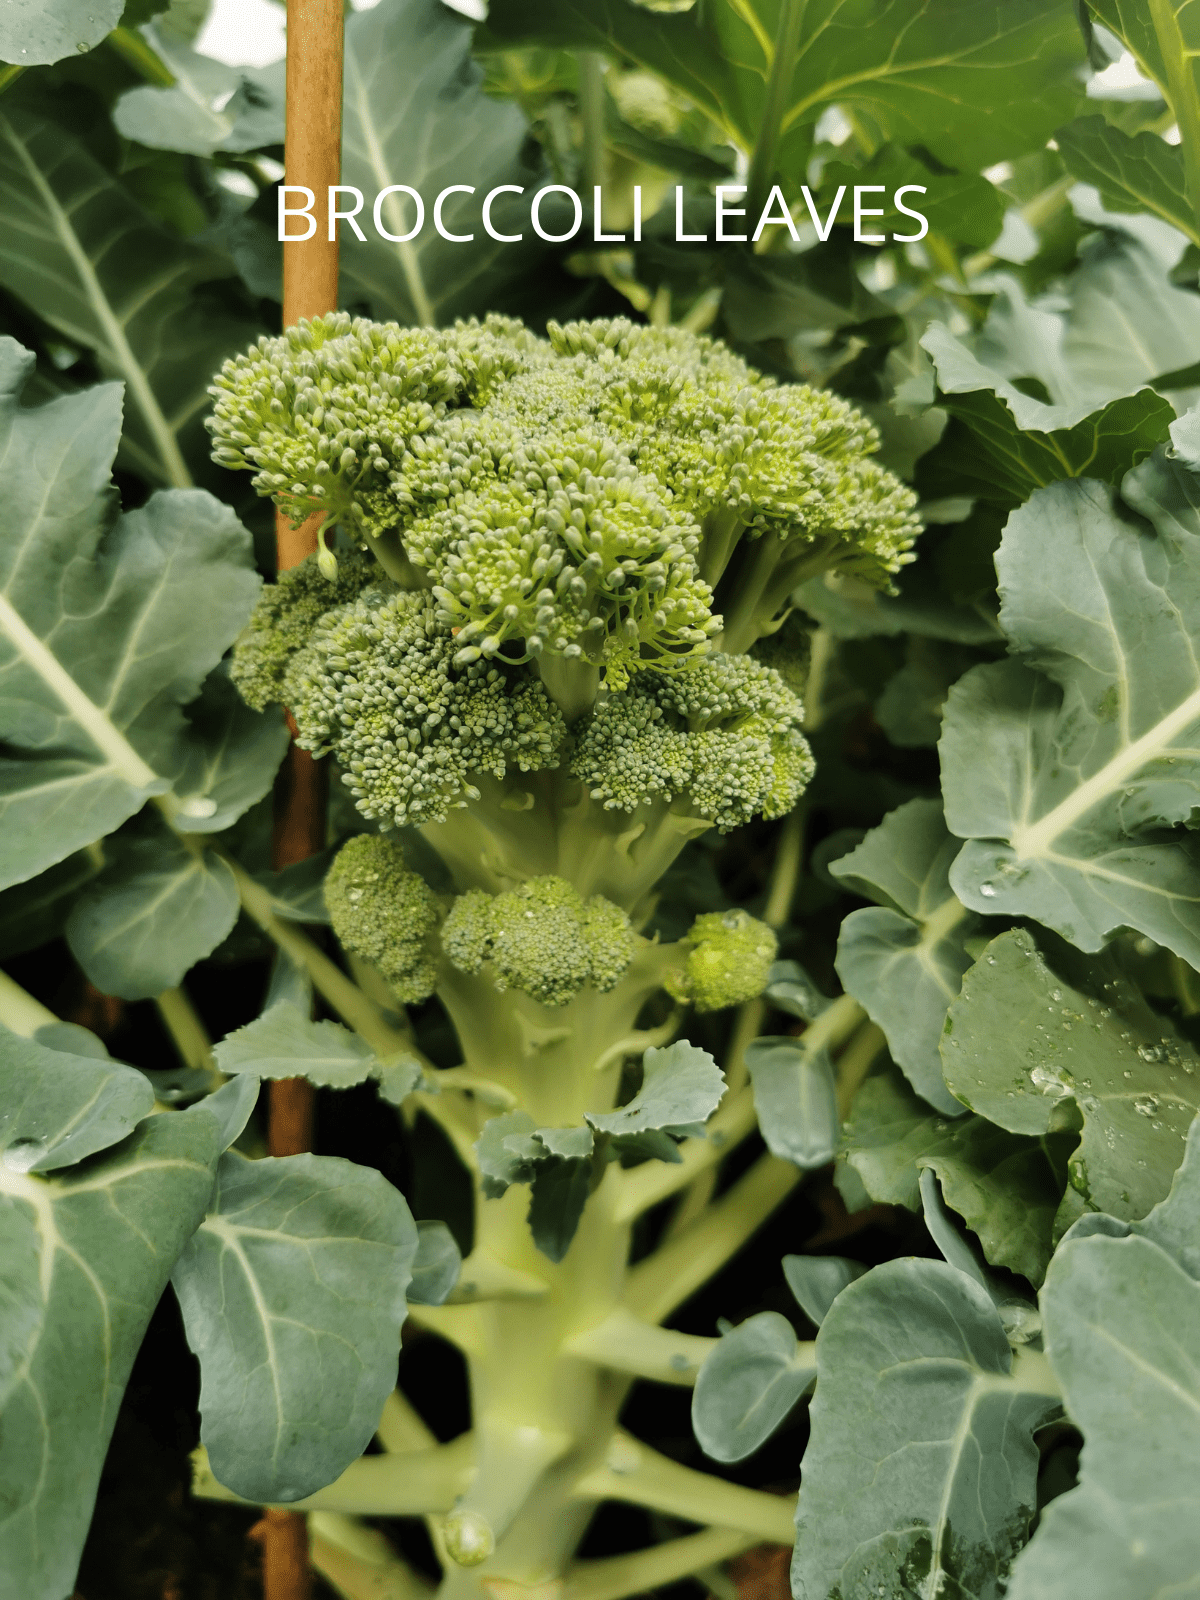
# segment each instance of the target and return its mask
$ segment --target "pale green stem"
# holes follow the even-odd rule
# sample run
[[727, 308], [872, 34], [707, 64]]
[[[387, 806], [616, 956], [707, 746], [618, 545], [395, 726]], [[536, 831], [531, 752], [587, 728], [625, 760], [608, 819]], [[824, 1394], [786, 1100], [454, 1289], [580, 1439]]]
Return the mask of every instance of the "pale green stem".
[[56, 1015], [27, 992], [4, 972], [0, 970], [0, 1023], [14, 1033], [26, 1038], [32, 1038], [39, 1028], [58, 1022]]
[[146, 82], [156, 87], [170, 88], [177, 82], [176, 77], [139, 32], [119, 25], [108, 34], [107, 41]]
[[886, 1047], [886, 1039], [882, 1031], [876, 1024], [868, 1022], [856, 1033], [838, 1059], [836, 1088], [839, 1116], [844, 1120], [848, 1114], [853, 1100], [875, 1061]]
[[621, 1174], [616, 1215], [621, 1221], [628, 1221], [689, 1185], [700, 1175], [720, 1162], [729, 1151], [757, 1127], [752, 1092], [748, 1088], [728, 1094], [706, 1126], [706, 1138], [686, 1140], [680, 1151], [681, 1161], [677, 1164], [648, 1162]]
[[632, 1268], [627, 1278], [625, 1304], [635, 1314], [648, 1321], [660, 1322], [715, 1274], [759, 1228], [805, 1175], [795, 1165], [765, 1154], [690, 1227]]
[[699, 1533], [668, 1541], [648, 1549], [605, 1559], [581, 1562], [568, 1569], [558, 1600], [623, 1600], [627, 1596], [649, 1592], [736, 1556], [759, 1542], [757, 1534], [722, 1528], [709, 1528]]
[[672, 1516], [756, 1535], [758, 1539], [791, 1545], [795, 1536], [792, 1499], [742, 1487], [684, 1467], [618, 1430], [614, 1435], [605, 1462], [576, 1481], [575, 1495], [589, 1499], [613, 1499], [650, 1508]]
[[275, 916], [271, 895], [232, 857], [225, 854], [224, 859], [235, 877], [242, 906], [250, 917], [300, 967], [307, 972], [316, 989], [349, 1026], [384, 1059], [403, 1054], [415, 1054], [410, 1037], [391, 1026], [377, 1007], [309, 937], [293, 924]]
[[155, 999], [159, 1014], [171, 1037], [181, 1061], [187, 1067], [205, 1072], [209, 1077], [212, 1087], [216, 1088], [226, 1081], [225, 1075], [216, 1069], [212, 1051], [212, 1045], [203, 1024], [187, 992], [181, 986], [163, 992]]
[[[591, 202], [595, 186], [604, 185], [605, 143], [604, 60], [597, 52], [579, 51], [576, 56], [579, 84], [579, 105], [582, 137], [581, 168], [584, 185], [585, 213]], [[596, 216], [595, 221], [599, 225], [600, 218]]]
[[26, 69], [18, 65], [4, 64], [0, 66], [0, 94], [4, 93], [22, 74]]
[[[331, 1484], [302, 1500], [290, 1502], [284, 1509], [299, 1511], [325, 1510], [358, 1515], [423, 1515], [429, 1512], [445, 1513], [470, 1485], [474, 1469], [475, 1443], [472, 1435], [464, 1434], [449, 1443], [419, 1451], [362, 1456]], [[248, 1504], [214, 1477], [203, 1446], [193, 1452], [193, 1494], [199, 1498], [239, 1504]]]
[[313, 1568], [330, 1582], [344, 1600], [418, 1600], [433, 1593], [433, 1586], [398, 1557], [382, 1534], [350, 1517], [332, 1512], [315, 1512], [309, 1517], [310, 1557]]
[[805, 0], [782, 0], [779, 10], [770, 69], [767, 79], [759, 131], [748, 174], [747, 212], [749, 217], [756, 218], [761, 212], [771, 189], [777, 165], [781, 128], [795, 74], [799, 43], [805, 8]]
[[779, 833], [776, 846], [776, 853], [763, 920], [777, 931], [785, 926], [788, 920], [798, 881], [803, 848], [804, 828], [804, 813], [798, 808], [787, 816]]
[[1166, 70], [1168, 95], [1179, 129], [1186, 179], [1187, 197], [1195, 223], [1200, 228], [1200, 98], [1197, 94], [1196, 71], [1196, 53], [1185, 38], [1179, 22], [1179, 12], [1184, 8], [1175, 0], [1147, 0], [1147, 8], [1156, 34]]
[[565, 1345], [566, 1351], [618, 1372], [679, 1386], [693, 1386], [700, 1366], [719, 1341], [715, 1338], [687, 1335], [643, 1321], [623, 1307], [619, 1307], [604, 1321], [578, 1334]]

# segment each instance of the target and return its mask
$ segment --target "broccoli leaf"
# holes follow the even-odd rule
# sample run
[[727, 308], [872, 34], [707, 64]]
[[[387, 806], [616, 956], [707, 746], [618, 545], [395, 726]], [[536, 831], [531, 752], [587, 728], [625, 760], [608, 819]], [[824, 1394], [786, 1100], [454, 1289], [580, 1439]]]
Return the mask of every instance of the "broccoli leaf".
[[938, 1047], [947, 1010], [971, 961], [965, 946], [981, 927], [980, 919], [966, 909], [950, 889], [949, 868], [960, 847], [947, 830], [937, 800], [914, 800], [896, 809], [853, 851], [830, 864], [831, 874], [852, 889], [881, 903], [879, 908], [852, 912], [842, 923], [836, 966], [843, 984], [887, 1036], [890, 1052], [917, 1091], [945, 1116], [961, 1116], [963, 1108], [945, 1086]]
[[586, 1120], [593, 1129], [618, 1137], [660, 1131], [676, 1137], [702, 1134], [704, 1124], [725, 1093], [725, 1077], [711, 1055], [685, 1041], [679, 1041], [663, 1049], [646, 1049], [643, 1059], [643, 1086], [629, 1103], [610, 1114], [587, 1113]]
[[150, 998], [178, 985], [191, 966], [211, 953], [233, 928], [240, 907], [237, 885], [230, 867], [214, 850], [188, 844], [160, 824], [123, 831], [106, 844], [106, 866], [77, 899], [65, 923], [66, 940], [85, 973], [101, 992], [132, 1000]]
[[[511, 197], [501, 196], [491, 212], [497, 232], [524, 235], [524, 245], [501, 243], [485, 234], [480, 219], [481, 197], [505, 182], [536, 190], [539, 174], [527, 157], [528, 123], [517, 107], [484, 94], [481, 73], [471, 60], [472, 27], [436, 0], [381, 0], [380, 5], [347, 19], [342, 179], [371, 198], [395, 183], [419, 190], [429, 207], [445, 186], [470, 180], [475, 193], [450, 195], [442, 214], [447, 233], [473, 236], [472, 243], [450, 243], [435, 230], [428, 214], [420, 234], [407, 244], [383, 240], [364, 211], [365, 242], [357, 241], [342, 252], [343, 298], [366, 299], [377, 318], [437, 325], [493, 307], [531, 270], [532, 261], [546, 246], [530, 232], [528, 212], [505, 206]], [[412, 197], [395, 192], [380, 202], [383, 227], [401, 237], [416, 226]]]
[[1095, 186], [1108, 209], [1125, 213], [1149, 212], [1200, 244], [1200, 234], [1194, 213], [1187, 201], [1184, 167], [1180, 149], [1153, 132], [1126, 133], [1099, 115], [1080, 119], [1058, 130], [1055, 137], [1059, 152], [1070, 173], [1083, 182]]
[[95, 48], [121, 20], [125, 0], [9, 0], [0, 23], [0, 60], [22, 67], [50, 64]]
[[1040, 1283], [1051, 1252], [1053, 1228], [1063, 1189], [1059, 1143], [1071, 1144], [1072, 1135], [1062, 1135], [1047, 1148], [1045, 1141], [1008, 1132], [979, 1116], [948, 1120], [930, 1111], [895, 1072], [871, 1077], [857, 1093], [843, 1132], [843, 1153], [872, 1200], [922, 1210], [919, 1181], [922, 1168], [930, 1167], [940, 1180], [945, 1200], [977, 1235], [987, 1261]]
[[944, 1594], [992, 1600], [1002, 1594], [1010, 1563], [1025, 1539], [1034, 1508], [1038, 1453], [1032, 1434], [1056, 1410], [1055, 1386], [1039, 1354], [1023, 1352], [1014, 1360], [997, 1313], [985, 1290], [952, 1266], [910, 1257], [889, 1262], [844, 1289], [825, 1318], [816, 1341], [817, 1383], [796, 1518], [797, 1538], [791, 1577], [796, 1600], [824, 1600], [831, 1594]]
[[1018, 928], [995, 939], [964, 982], [962, 995], [950, 1012], [943, 1050], [947, 1079], [959, 1095], [990, 1120], [1019, 1134], [1041, 1134], [1063, 1124], [1062, 1104], [1078, 1107], [1083, 1122], [1079, 1146], [1069, 1163], [1071, 1184], [1093, 1207], [1126, 1220], [1142, 1216], [1165, 1195], [1182, 1156], [1187, 1131], [1200, 1105], [1200, 1059], [1113, 969], [1098, 970], [1095, 996], [1066, 983], [1048, 968], [1028, 932]]
[[107, 1059], [99, 1060], [57, 1050], [3, 1029], [0, 1033], [0, 1078], [4, 1086], [3, 1108], [0, 1113], [0, 1165], [12, 1173], [47, 1172], [76, 1163], [125, 1139], [153, 1109], [154, 1093], [147, 1079], [135, 1070]]
[[844, 1257], [789, 1255], [784, 1257], [781, 1264], [788, 1285], [804, 1312], [815, 1327], [819, 1328], [838, 1294], [868, 1270], [865, 1266]]
[[[288, 743], [288, 730], [277, 706], [262, 712], [252, 711], [235, 691], [223, 663], [207, 677], [199, 695], [185, 710], [192, 731], [185, 765], [173, 786], [181, 803], [172, 820], [178, 832], [219, 833], [268, 793]], [[325, 921], [323, 907], [320, 915], [305, 920]], [[327, 864], [326, 855], [314, 859]]]
[[0, 960], [37, 948], [60, 933], [76, 893], [97, 873], [98, 865], [91, 854], [81, 849], [34, 878], [0, 891]]
[[217, 150], [239, 152], [283, 143], [284, 134], [283, 101], [281, 74], [236, 68], [198, 53], [165, 31], [150, 30], [150, 42], [176, 79], [171, 87], [143, 85], [124, 91], [113, 108], [113, 122], [122, 135], [147, 147], [209, 157]]
[[[178, 1255], [206, 1212], [220, 1143], [220, 1123], [202, 1104], [182, 1112], [147, 1117], [129, 1136], [75, 1170], [59, 1170], [47, 1179], [0, 1163], [0, 1274], [5, 1296], [5, 1337], [0, 1349], [20, 1361], [0, 1425], [0, 1570], [11, 1595], [47, 1597], [71, 1593], [118, 1407], [142, 1337]], [[45, 1072], [77, 1084], [76, 1063], [57, 1053]], [[87, 1063], [101, 1078], [107, 1072], [141, 1076], [128, 1069]], [[8, 1082], [8, 1063], [0, 1067], [0, 1082]]]
[[248, 344], [259, 327], [193, 298], [196, 285], [236, 274], [231, 259], [166, 231], [88, 151], [62, 127], [14, 107], [0, 116], [0, 207], [10, 223], [0, 234], [0, 283], [66, 337], [93, 351], [103, 374], [126, 384], [126, 409], [121, 461], [154, 483], [186, 488], [192, 480], [188, 462], [207, 463], [210, 444], [202, 423], [210, 377], [223, 358]]
[[372, 1050], [352, 1031], [332, 1021], [311, 1021], [296, 1005], [286, 999], [277, 1001], [256, 1020], [231, 1033], [213, 1048], [218, 1069], [227, 1074], [246, 1072], [262, 1078], [273, 1079], [303, 1076], [316, 1085], [341, 1089], [363, 1082], [371, 1073], [376, 1061]]
[[[884, 15], [874, 0], [810, 0], [802, 15], [791, 78], [782, 106], [778, 170], [799, 178], [812, 125], [826, 106], [835, 102], [872, 127], [872, 144], [920, 145], [957, 172], [1040, 147], [1073, 106], [1077, 92], [1071, 81], [1084, 55], [1078, 31], [1068, 10], [1031, 9], [1021, 0], [891, 0]], [[491, 0], [481, 43], [487, 49], [537, 42], [554, 48], [608, 50], [655, 71], [677, 87], [747, 152], [754, 147], [767, 107], [780, 7], [758, 0], [735, 6], [703, 6], [681, 13], [652, 12], [627, 0]], [[970, 81], [969, 95], [960, 87], [964, 74]]]
[[434, 1220], [417, 1222], [418, 1244], [412, 1267], [412, 1277], [407, 1293], [408, 1304], [441, 1305], [458, 1282], [462, 1264], [462, 1254], [446, 1223]]
[[814, 1345], [798, 1343], [790, 1322], [778, 1313], [764, 1310], [724, 1334], [699, 1368], [692, 1401], [692, 1422], [696, 1437], [708, 1457], [724, 1462], [739, 1461], [754, 1453], [782, 1424], [816, 1376]]
[[[0, 764], [0, 885], [25, 880], [107, 833], [186, 773], [194, 810], [204, 730], [186, 722], [179, 706], [192, 700], [253, 607], [260, 585], [252, 566], [251, 539], [232, 512], [201, 490], [157, 493], [142, 507], [117, 518], [108, 475], [120, 428], [120, 390], [109, 384], [29, 410], [19, 407], [19, 394], [34, 358], [12, 340], [0, 340], [0, 453], [6, 484], [6, 517], [0, 536], [0, 703], [9, 753]], [[242, 751], [254, 779], [233, 772], [228, 749], [208, 767], [218, 811], [260, 783], [271, 754], [254, 741]]]
[[[1003, 604], [1000, 620], [1019, 659], [973, 669], [951, 691], [940, 749], [948, 826], [967, 842], [950, 872], [958, 898], [974, 910], [1036, 918], [1082, 949], [1095, 952], [1118, 927], [1131, 926], [1196, 964], [1200, 962], [1195, 906], [1200, 902], [1200, 853], [1192, 835], [1169, 830], [1190, 819], [1195, 807], [1196, 739], [1200, 724], [1200, 480], [1161, 451], [1124, 479], [1122, 498], [1149, 521], [1132, 521], [1111, 490], [1090, 482], [1067, 482], [1043, 490], [1009, 519], [997, 558]], [[1155, 647], [1144, 648], [1150, 618]]]
[[1195, 1588], [1200, 1567], [1200, 1543], [1190, 1509], [1200, 1496], [1200, 1265], [1194, 1243], [1200, 1231], [1200, 1133], [1194, 1123], [1184, 1161], [1168, 1197], [1129, 1230], [1109, 1222], [1102, 1233], [1077, 1225], [1058, 1248], [1042, 1293], [1047, 1355], [1063, 1386], [1066, 1408], [1085, 1436], [1079, 1486], [1051, 1501], [1029, 1546], [1016, 1563], [1007, 1600], [1056, 1600], [1082, 1581], [1095, 1600], [1122, 1600], [1131, 1595], [1183, 1594]]
[[839, 1122], [834, 1069], [827, 1051], [807, 1048], [802, 1039], [786, 1036], [762, 1036], [751, 1043], [744, 1054], [752, 1083], [756, 1114], [762, 1135], [771, 1153], [808, 1171], [831, 1161], [838, 1146]]
[[404, 1199], [379, 1173], [336, 1158], [303, 1155], [250, 1161], [231, 1151], [220, 1162], [210, 1210], [171, 1273], [189, 1343], [201, 1362], [201, 1434], [216, 1478], [241, 1496], [258, 1501], [293, 1501], [329, 1483], [360, 1455], [374, 1432], [384, 1400], [394, 1387], [400, 1327], [406, 1314], [405, 1294], [418, 1246], [417, 1230]]

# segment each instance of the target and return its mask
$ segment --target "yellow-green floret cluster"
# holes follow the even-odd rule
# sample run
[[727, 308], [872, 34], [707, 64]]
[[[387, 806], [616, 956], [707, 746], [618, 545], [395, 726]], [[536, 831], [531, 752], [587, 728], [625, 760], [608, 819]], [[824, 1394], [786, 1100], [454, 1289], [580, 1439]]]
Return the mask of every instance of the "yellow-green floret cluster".
[[425, 591], [395, 591], [384, 597], [372, 593], [326, 613], [314, 628], [308, 646], [293, 661], [285, 687], [302, 746], [319, 755], [333, 751], [361, 811], [391, 827], [445, 820], [451, 810], [480, 797], [474, 780], [483, 774], [502, 779], [511, 767], [523, 773], [555, 766], [565, 730], [561, 715], [535, 675], [497, 660], [454, 665], [455, 642], [436, 621], [436, 601]]
[[772, 928], [741, 910], [700, 915], [681, 943], [689, 949], [682, 973], [668, 978], [666, 988], [678, 999], [690, 1002], [698, 1011], [709, 1012], [744, 1003], [759, 996], [766, 987], [777, 950], [777, 940]]
[[562, 1006], [588, 985], [602, 992], [613, 989], [631, 962], [638, 942], [626, 913], [599, 895], [584, 899], [568, 881], [553, 875], [530, 879], [515, 890], [495, 895], [473, 890], [457, 898], [442, 928], [442, 945], [451, 962], [462, 971], [476, 974], [487, 961], [497, 990], [515, 988], [547, 1006]]
[[756, 816], [779, 817], [792, 809], [812, 775], [814, 761], [801, 731], [803, 705], [777, 672], [750, 657], [720, 654], [703, 657], [687, 673], [646, 676], [627, 692], [603, 697], [578, 733], [569, 769], [607, 809], [635, 810], [640, 804], [686, 798], [692, 811], [726, 831]]
[[376, 554], [397, 579], [427, 584], [437, 601], [437, 623], [456, 638], [459, 665], [502, 656], [511, 662], [557, 656], [590, 664], [616, 690], [635, 672], [677, 670], [722, 636], [724, 649], [745, 650], [766, 630], [797, 581], [832, 567], [885, 587], [907, 559], [917, 529], [911, 492], [871, 459], [879, 443], [871, 423], [837, 396], [763, 377], [717, 340], [617, 319], [550, 327], [545, 341], [503, 317], [441, 331], [404, 329], [338, 314], [298, 326], [226, 364], [214, 385], [214, 454], [225, 466], [253, 469], [255, 486], [297, 517], [317, 508]]
[[324, 895], [334, 931], [345, 949], [373, 963], [388, 981], [401, 1002], [416, 1003], [428, 998], [435, 988], [437, 951], [436, 934], [443, 908], [423, 877], [407, 867], [402, 849], [393, 841], [377, 835], [361, 835], [350, 840], [339, 852], [325, 880]]

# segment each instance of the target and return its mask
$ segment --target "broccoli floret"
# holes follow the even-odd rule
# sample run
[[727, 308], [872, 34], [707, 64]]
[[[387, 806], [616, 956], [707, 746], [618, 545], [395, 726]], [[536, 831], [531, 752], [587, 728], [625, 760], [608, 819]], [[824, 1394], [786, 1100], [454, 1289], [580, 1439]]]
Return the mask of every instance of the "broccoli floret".
[[743, 651], [765, 630], [797, 581], [832, 567], [884, 586], [906, 560], [917, 529], [911, 492], [870, 459], [879, 437], [864, 416], [833, 395], [763, 377], [719, 342], [677, 329], [642, 328], [622, 318], [550, 328], [547, 341], [500, 317], [437, 332], [399, 329], [336, 315], [303, 325], [226, 365], [215, 389], [217, 456], [225, 465], [254, 467], [256, 486], [297, 515], [321, 507], [365, 538], [400, 577], [414, 567], [434, 589], [440, 627], [456, 634], [460, 666], [481, 658], [581, 660], [620, 690], [635, 670], [675, 671], [706, 650], [724, 626], [724, 648]]
[[637, 938], [625, 913], [598, 895], [585, 900], [566, 879], [544, 875], [496, 896], [476, 889], [457, 898], [442, 928], [442, 945], [451, 962], [462, 971], [475, 974], [489, 960], [496, 989], [517, 988], [548, 1007], [566, 1004], [587, 984], [603, 992], [614, 988], [635, 954]]
[[690, 947], [682, 974], [668, 976], [665, 987], [678, 999], [692, 1003], [701, 1012], [715, 1011], [756, 998], [766, 987], [777, 950], [775, 931], [743, 910], [705, 914], [698, 917], [681, 943]]
[[426, 592], [398, 591], [382, 599], [370, 590], [359, 599], [322, 615], [306, 648], [294, 660], [283, 687], [299, 731], [298, 743], [319, 755], [332, 752], [344, 770], [343, 778], [363, 814], [393, 826], [446, 820], [450, 810], [480, 796], [471, 778], [484, 773], [502, 779], [510, 767], [526, 772], [557, 766], [566, 726], [531, 669], [481, 661], [455, 667], [456, 643], [437, 623], [436, 604]]
[[377, 835], [360, 835], [350, 840], [336, 856], [324, 883], [324, 894], [334, 931], [345, 949], [373, 963], [387, 979], [400, 1001], [415, 1004], [429, 997], [435, 988], [437, 950], [435, 934], [442, 915], [438, 899], [422, 877], [407, 867], [402, 849], [393, 841]]
[[771, 819], [791, 811], [812, 774], [814, 762], [801, 730], [803, 706], [778, 673], [751, 658], [718, 654], [703, 658], [685, 672], [642, 679], [631, 690], [603, 697], [579, 730], [569, 770], [587, 785], [592, 797], [609, 809], [635, 810], [641, 804], [687, 797], [693, 811], [726, 831], [759, 814]]
[[327, 612], [355, 598], [370, 586], [383, 593], [391, 591], [394, 585], [370, 557], [354, 552], [339, 559], [336, 577], [330, 581], [320, 572], [316, 555], [307, 558], [297, 566], [280, 573], [276, 584], [265, 586], [249, 622], [234, 647], [230, 674], [246, 703], [258, 711], [285, 699], [284, 684], [294, 657], [308, 645], [316, 625]]

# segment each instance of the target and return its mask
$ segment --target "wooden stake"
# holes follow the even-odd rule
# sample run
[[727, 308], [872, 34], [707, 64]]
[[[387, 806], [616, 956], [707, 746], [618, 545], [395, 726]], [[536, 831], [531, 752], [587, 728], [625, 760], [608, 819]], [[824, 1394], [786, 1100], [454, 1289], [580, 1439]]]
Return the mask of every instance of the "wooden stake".
[[[344, 31], [343, 0], [287, 0], [285, 183], [304, 186], [313, 192], [316, 226], [311, 238], [283, 243], [283, 323], [285, 327], [338, 309], [338, 240], [329, 238], [327, 205], [328, 189], [340, 181]], [[276, 870], [319, 852], [325, 846], [326, 786], [324, 768], [292, 743], [277, 785], [273, 853]], [[312, 1584], [305, 1516], [268, 1510], [261, 1525], [264, 1600], [309, 1600]], [[293, 1155], [312, 1148], [313, 1088], [305, 1079], [275, 1080], [270, 1086], [268, 1146], [271, 1156]], [[318, 515], [293, 528], [284, 515], [276, 514], [277, 562], [280, 571], [296, 565], [317, 550]], [[288, 218], [292, 231], [301, 219]]]

